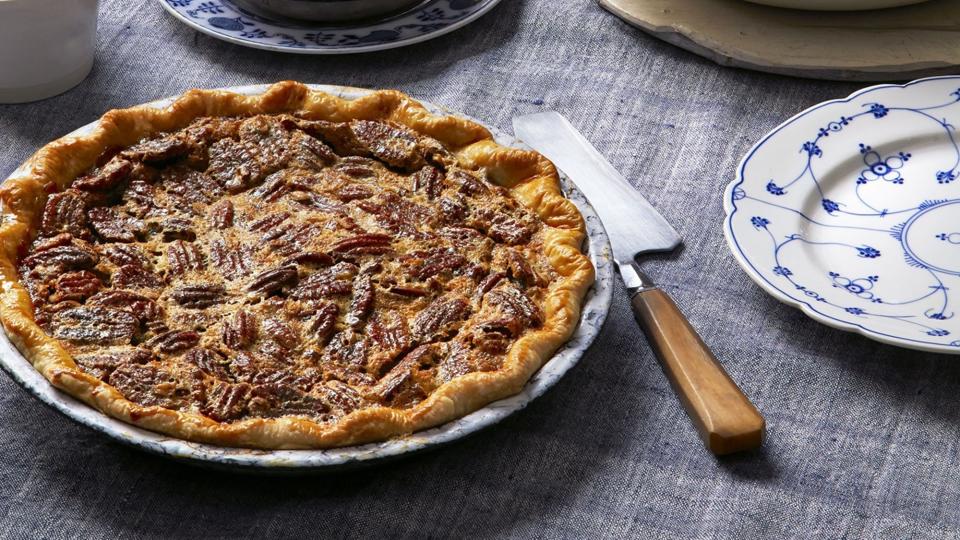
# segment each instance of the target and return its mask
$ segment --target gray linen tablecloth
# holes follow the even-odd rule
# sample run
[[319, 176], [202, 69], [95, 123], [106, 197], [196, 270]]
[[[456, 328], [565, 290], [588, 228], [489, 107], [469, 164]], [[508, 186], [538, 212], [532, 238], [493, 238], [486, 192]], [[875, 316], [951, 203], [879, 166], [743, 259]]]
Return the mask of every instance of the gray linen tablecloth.
[[0, 179], [46, 142], [98, 117], [107, 109], [137, 104], [192, 88], [268, 82], [284, 79], [397, 89], [463, 111], [507, 131], [513, 115], [547, 109], [563, 111], [684, 235], [686, 247], [672, 258], [649, 263], [648, 268], [673, 295], [729, 371], [767, 416], [770, 437], [762, 452], [719, 460], [704, 451], [635, 323], [619, 284], [608, 322], [597, 343], [555, 389], [501, 425], [441, 450], [350, 474], [300, 478], [262, 478], [211, 472], [173, 463], [125, 447], [77, 425], [39, 403], [4, 375], [0, 378], [0, 538], [197, 537], [407, 537], [874, 538], [958, 537], [960, 514], [960, 359], [893, 348], [822, 326], [766, 295], [735, 265], [721, 234], [721, 191], [747, 147], [785, 118], [817, 102], [848, 95], [856, 85], [795, 79], [722, 68], [650, 37], [601, 10], [592, 0], [509, 0], [470, 26], [439, 39], [400, 50], [345, 57], [302, 57], [240, 48], [197, 33], [172, 19], [155, 2], [103, 1], [97, 66], [84, 84], [57, 98], [29, 105], [0, 106]]

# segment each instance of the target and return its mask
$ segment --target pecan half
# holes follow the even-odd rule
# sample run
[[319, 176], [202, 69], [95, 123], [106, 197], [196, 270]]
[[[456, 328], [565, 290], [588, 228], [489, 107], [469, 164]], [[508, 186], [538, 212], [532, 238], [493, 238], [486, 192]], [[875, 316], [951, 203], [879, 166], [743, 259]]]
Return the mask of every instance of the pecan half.
[[86, 191], [104, 191], [114, 188], [127, 179], [133, 168], [133, 164], [129, 161], [120, 157], [116, 157], [110, 161], [97, 171], [74, 181], [72, 185], [75, 188]]
[[121, 265], [111, 276], [111, 283], [114, 287], [123, 289], [132, 288], [155, 288], [162, 284], [160, 277], [149, 270], [140, 265], [135, 264]]
[[340, 415], [345, 415], [360, 408], [364, 401], [362, 397], [358, 392], [348, 385], [336, 380], [332, 380], [322, 385], [318, 385], [314, 390], [323, 398], [326, 403]]
[[225, 356], [218, 352], [207, 348], [200, 347], [192, 349], [184, 355], [184, 360], [189, 363], [194, 365], [203, 372], [207, 374], [222, 380], [228, 380], [231, 376], [228, 368], [230, 361]]
[[147, 258], [139, 247], [134, 245], [120, 244], [112, 244], [104, 247], [103, 252], [107, 259], [118, 266], [129, 265], [133, 265], [146, 268], [148, 264]]
[[444, 337], [456, 328], [457, 324], [469, 314], [469, 304], [463, 299], [456, 296], [438, 298], [415, 316], [413, 322], [413, 334], [418, 341], [425, 342]]
[[290, 292], [291, 298], [302, 300], [314, 300], [332, 296], [348, 294], [353, 289], [353, 279], [359, 270], [357, 266], [350, 263], [342, 262], [328, 268], [315, 272], [300, 282], [298, 286]]
[[88, 305], [94, 305], [128, 311], [134, 315], [141, 323], [146, 324], [159, 318], [162, 312], [160, 307], [151, 299], [147, 297], [128, 290], [107, 290], [98, 293], [88, 300]]
[[124, 203], [126, 203], [131, 212], [139, 218], [143, 218], [153, 211], [157, 208], [157, 188], [152, 184], [142, 179], [136, 178], [130, 181], [121, 198]]
[[153, 354], [149, 351], [139, 348], [125, 348], [118, 350], [114, 349], [106, 352], [75, 356], [74, 359], [78, 366], [86, 372], [102, 380], [107, 380], [112, 372], [121, 365], [130, 364], [145, 364], [153, 359]]
[[200, 342], [200, 336], [197, 332], [191, 331], [185, 331], [171, 330], [158, 335], [143, 343], [146, 347], [154, 349], [161, 353], [171, 354], [189, 349], [194, 347]]
[[263, 335], [274, 342], [285, 350], [294, 349], [299, 343], [299, 337], [292, 327], [288, 324], [276, 318], [266, 318], [261, 325]]
[[231, 201], [224, 199], [215, 204], [210, 210], [211, 220], [214, 226], [219, 229], [229, 228], [233, 226], [234, 216], [234, 207]]
[[200, 248], [193, 243], [178, 240], [171, 243], [167, 248], [167, 260], [169, 271], [174, 275], [181, 275], [194, 270], [201, 270], [205, 268], [205, 260]]
[[87, 222], [86, 209], [87, 202], [84, 194], [75, 190], [69, 189], [63, 192], [50, 195], [43, 210], [40, 228], [41, 233], [48, 236], [63, 232], [69, 233], [76, 237], [81, 238], [89, 235], [86, 226]]
[[481, 281], [477, 288], [474, 298], [478, 300], [482, 298], [485, 294], [491, 290], [503, 279], [507, 277], [505, 273], [499, 272], [488, 274], [482, 281]]
[[102, 285], [98, 276], [92, 272], [84, 270], [85, 271], [70, 272], [60, 275], [54, 282], [54, 292], [50, 297], [50, 301], [54, 303], [70, 300], [76, 301], [80, 301], [97, 293]]
[[212, 241], [210, 245], [210, 260], [213, 268], [217, 270], [223, 277], [229, 280], [240, 278], [246, 276], [253, 267], [252, 254], [250, 249], [246, 246], [238, 246], [223, 239], [219, 238]]
[[431, 209], [401, 197], [394, 193], [389, 192], [382, 195], [377, 203], [371, 200], [360, 201], [356, 204], [363, 210], [374, 215], [379, 225], [396, 234], [418, 239], [426, 238], [428, 235], [420, 231], [420, 227], [425, 224], [432, 224], [434, 217], [434, 213]]
[[472, 174], [462, 170], [457, 170], [448, 174], [448, 178], [455, 184], [459, 186], [459, 191], [464, 194], [469, 195], [476, 195], [488, 192], [489, 188], [478, 178]]
[[443, 176], [441, 172], [434, 167], [430, 166], [425, 166], [412, 176], [412, 187], [413, 191], [419, 191], [425, 193], [430, 201], [439, 196], [443, 189]]
[[422, 251], [415, 251], [404, 257], [405, 262], [409, 263], [408, 274], [415, 279], [423, 280], [435, 276], [444, 272], [457, 270], [467, 264], [468, 260], [463, 256], [451, 249], [439, 248]]
[[309, 244], [310, 240], [315, 237], [320, 233], [320, 229], [315, 225], [311, 223], [300, 223], [295, 225], [287, 223], [262, 237], [263, 241], [269, 241], [268, 248], [272, 251], [283, 256], [290, 255], [299, 251]]
[[[387, 353], [384, 363], [392, 359], [394, 355], [398, 354], [411, 346], [412, 340], [406, 321], [398, 312], [391, 311], [379, 313], [371, 319], [367, 332], [374, 347], [380, 351]], [[382, 371], [383, 365], [371, 367], [371, 372], [378, 373]]]
[[284, 260], [283, 265], [293, 264], [304, 265], [315, 265], [328, 266], [334, 264], [334, 259], [326, 253], [314, 251], [305, 251], [291, 256]]
[[360, 369], [366, 365], [368, 343], [365, 337], [348, 328], [348, 329], [335, 334], [326, 348], [324, 361], [349, 367], [353, 369]]
[[330, 248], [331, 252], [342, 255], [369, 254], [383, 254], [390, 250], [390, 246], [392, 238], [388, 235], [371, 233], [353, 236], [343, 239], [333, 244]]
[[169, 161], [179, 157], [185, 156], [190, 150], [190, 146], [188, 142], [174, 135], [161, 138], [144, 141], [122, 152], [121, 155], [135, 161], [140, 161], [153, 164]]
[[353, 291], [353, 296], [347, 313], [345, 317], [345, 322], [351, 326], [355, 326], [361, 323], [371, 311], [374, 303], [374, 289], [368, 274], [361, 274], [354, 280]]
[[543, 314], [540, 308], [521, 291], [510, 285], [506, 285], [494, 289], [484, 296], [484, 303], [500, 309], [507, 316], [505, 324], [509, 327], [515, 336], [523, 327], [539, 326], [543, 321]]
[[255, 343], [258, 332], [258, 325], [256, 316], [249, 312], [244, 310], [238, 310], [234, 315], [232, 321], [226, 322], [223, 327], [222, 332], [222, 338], [225, 345], [234, 350], [241, 350]]
[[158, 406], [170, 409], [179, 409], [187, 403], [194, 391], [192, 380], [182, 380], [172, 373], [163, 369], [149, 365], [143, 365], [128, 363], [120, 366], [111, 373], [108, 382], [118, 390], [128, 399], [145, 406]]
[[54, 337], [71, 341], [104, 345], [129, 343], [137, 328], [138, 322], [133, 315], [124, 311], [102, 307], [90, 307], [82, 306], [57, 312], [52, 322]]
[[216, 380], [207, 393], [205, 402], [201, 408], [203, 414], [219, 422], [225, 422], [243, 417], [246, 412], [250, 400], [252, 387], [246, 383], [233, 383]]
[[494, 256], [494, 265], [504, 269], [508, 276], [526, 286], [535, 285], [538, 281], [537, 277], [533, 269], [522, 253], [516, 249], [506, 248], [497, 249]]
[[337, 171], [349, 177], [356, 179], [364, 179], [377, 177], [377, 171], [383, 166], [375, 160], [358, 156], [349, 156], [342, 159], [335, 167]]
[[170, 294], [170, 298], [178, 304], [186, 308], [193, 309], [203, 309], [223, 302], [224, 298], [225, 290], [223, 286], [214, 284], [199, 284], [195, 285], [186, 285], [175, 288]]
[[112, 208], [106, 207], [96, 207], [89, 210], [88, 217], [91, 226], [100, 238], [109, 242], [133, 242], [137, 240], [137, 234], [142, 234], [144, 230], [144, 224], [139, 220], [121, 214]]
[[250, 192], [251, 197], [262, 200], [266, 202], [274, 202], [290, 191], [290, 187], [287, 181], [286, 172], [281, 170], [268, 176], [260, 186]]
[[287, 212], [275, 212], [267, 215], [248, 224], [248, 229], [252, 232], [268, 232], [274, 230], [282, 223], [287, 220], [291, 215]]
[[430, 294], [430, 290], [425, 288], [415, 287], [407, 285], [391, 285], [388, 290], [392, 293], [409, 298], [417, 298], [427, 296]]
[[262, 179], [264, 172], [260, 164], [248, 146], [231, 139], [221, 139], [211, 145], [209, 151], [209, 163], [206, 172], [216, 180], [231, 193], [238, 193], [252, 187]]
[[338, 158], [331, 148], [316, 138], [296, 132], [292, 134], [287, 148], [288, 160], [288, 167], [293, 168], [317, 171], [328, 165], [333, 164]]
[[257, 275], [247, 287], [247, 291], [264, 294], [268, 294], [294, 285], [298, 277], [297, 267], [292, 265], [287, 265], [265, 271]]
[[188, 206], [193, 203], [211, 203], [222, 197], [224, 190], [218, 182], [209, 175], [197, 171], [185, 165], [181, 165], [164, 169], [161, 174], [161, 181], [165, 190], [178, 205]]
[[415, 375], [422, 364], [433, 364], [437, 359], [437, 351], [434, 345], [422, 345], [410, 351], [371, 389], [372, 394], [382, 403], [391, 406], [404, 407], [417, 403], [427, 396], [428, 390], [419, 384]]
[[325, 303], [318, 308], [307, 321], [306, 328], [316, 341], [323, 341], [332, 335], [339, 312], [339, 307], [334, 303]]
[[193, 241], [196, 237], [196, 232], [192, 220], [184, 217], [171, 217], [162, 221], [160, 224], [164, 241], [178, 240]]
[[473, 329], [472, 342], [482, 351], [492, 354], [501, 354], [507, 351], [512, 341], [513, 332], [510, 327], [511, 325], [509, 320], [503, 321], [491, 321], [482, 323]]
[[41, 237], [36, 239], [31, 251], [37, 253], [57, 247], [72, 245], [75, 245], [74, 238], [70, 233], [61, 233], [48, 238]]
[[336, 195], [338, 199], [344, 202], [348, 202], [354, 200], [360, 200], [372, 197], [374, 193], [370, 187], [360, 184], [347, 184], [347, 185], [339, 189]]
[[358, 140], [348, 124], [323, 121], [315, 121], [300, 119], [287, 119], [286, 123], [291, 127], [295, 127], [325, 142], [334, 148], [339, 155], [346, 156], [368, 155], [369, 153]]
[[527, 243], [530, 239], [536, 230], [535, 226], [531, 223], [523, 222], [513, 217], [502, 214], [497, 214], [493, 219], [491, 224], [488, 229], [487, 233], [489, 237], [497, 241], [510, 245], [517, 245]]
[[99, 257], [93, 249], [80, 244], [73, 244], [54, 247], [34, 253], [24, 258], [22, 262], [27, 268], [34, 268], [40, 266], [48, 266], [63, 271], [85, 269], [91, 268], [97, 264]]
[[393, 166], [407, 170], [415, 170], [423, 166], [425, 162], [417, 146], [417, 135], [403, 127], [383, 122], [360, 120], [355, 120], [349, 123], [356, 139], [365, 149], [379, 159]]
[[438, 201], [438, 205], [443, 223], [454, 224], [462, 222], [467, 216], [469, 212], [469, 208], [466, 202], [460, 195], [455, 198], [443, 197]]
[[305, 393], [294, 385], [282, 383], [268, 383], [254, 386], [249, 406], [252, 415], [262, 417], [272, 417], [290, 415], [320, 416], [328, 412], [329, 408], [324, 401]]

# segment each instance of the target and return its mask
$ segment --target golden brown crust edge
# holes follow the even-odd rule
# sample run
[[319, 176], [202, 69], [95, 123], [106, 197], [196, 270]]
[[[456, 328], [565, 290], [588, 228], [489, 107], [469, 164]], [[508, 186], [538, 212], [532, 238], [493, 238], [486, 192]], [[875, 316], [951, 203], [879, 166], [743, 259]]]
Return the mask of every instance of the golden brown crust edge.
[[[459, 117], [434, 115], [408, 96], [396, 91], [376, 91], [355, 100], [342, 99], [287, 80], [273, 85], [264, 93], [253, 97], [217, 90], [190, 90], [166, 108], [137, 107], [106, 112], [96, 129], [88, 135], [62, 138], [43, 147], [0, 186], [0, 280], [0, 320], [14, 344], [52, 384], [111, 416], [140, 427], [186, 440], [222, 445], [271, 449], [290, 448], [327, 448], [382, 440], [432, 427], [463, 416], [495, 400], [515, 394], [571, 335], [579, 320], [583, 298], [594, 279], [594, 268], [581, 250], [586, 228], [578, 209], [562, 195], [555, 166], [538, 153], [499, 146], [484, 127]], [[230, 424], [220, 423], [198, 414], [144, 406], [128, 401], [115, 388], [81, 371], [59, 342], [45, 333], [34, 321], [30, 297], [18, 278], [16, 266], [21, 247], [32, 239], [33, 225], [54, 185], [59, 190], [92, 165], [105, 148], [131, 145], [148, 135], [178, 129], [200, 116], [224, 116], [297, 111], [311, 118], [338, 121], [360, 118], [390, 120], [442, 141], [468, 167], [485, 167], [496, 181], [509, 188], [515, 198], [540, 216], [545, 223], [544, 252], [560, 278], [551, 285], [545, 298], [543, 327], [522, 336], [512, 347], [502, 368], [496, 372], [470, 373], [444, 384], [419, 404], [407, 410], [381, 407], [356, 411], [331, 424], [320, 424], [307, 418], [250, 419]]]

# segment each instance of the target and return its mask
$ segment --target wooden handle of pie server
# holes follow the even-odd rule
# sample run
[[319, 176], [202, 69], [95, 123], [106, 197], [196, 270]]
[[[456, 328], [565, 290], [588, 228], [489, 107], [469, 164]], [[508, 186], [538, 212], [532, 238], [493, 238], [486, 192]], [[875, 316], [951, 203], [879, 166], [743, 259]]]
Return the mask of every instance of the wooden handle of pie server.
[[654, 288], [637, 293], [632, 300], [633, 310], [638, 322], [643, 328], [669, 379], [708, 449], [716, 455], [720, 455], [757, 448], [762, 444], [765, 434], [765, 419], [726, 372], [673, 301], [664, 291]]

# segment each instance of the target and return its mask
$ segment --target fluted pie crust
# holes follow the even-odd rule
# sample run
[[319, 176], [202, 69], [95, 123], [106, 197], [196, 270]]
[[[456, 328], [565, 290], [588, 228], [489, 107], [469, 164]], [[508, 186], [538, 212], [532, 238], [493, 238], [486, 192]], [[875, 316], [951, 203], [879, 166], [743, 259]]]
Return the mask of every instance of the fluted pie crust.
[[[224, 91], [190, 90], [170, 105], [160, 109], [144, 106], [107, 112], [90, 134], [66, 137], [46, 145], [0, 187], [2, 218], [0, 225], [0, 274], [4, 283], [0, 296], [0, 319], [14, 344], [52, 384], [113, 417], [140, 427], [187, 440], [221, 445], [270, 449], [325, 448], [377, 441], [413, 433], [466, 415], [495, 400], [515, 394], [570, 336], [578, 322], [584, 295], [594, 279], [594, 268], [581, 250], [585, 237], [584, 221], [575, 206], [562, 195], [555, 166], [538, 153], [498, 145], [487, 129], [463, 118], [435, 115], [406, 95], [392, 90], [375, 91], [355, 100], [343, 99], [290, 81], [274, 84], [262, 95], [246, 96]], [[439, 141], [465, 170], [484, 171], [488, 180], [507, 189], [512, 198], [541, 218], [542, 251], [554, 274], [540, 303], [542, 324], [523, 333], [511, 346], [499, 370], [467, 373], [445, 382], [416, 404], [405, 408], [378, 406], [359, 409], [331, 422], [321, 422], [307, 416], [251, 417], [222, 423], [200, 413], [139, 404], [125, 398], [117, 389], [80, 368], [62, 342], [46, 333], [36, 322], [31, 299], [18, 273], [18, 265], [36, 235], [48, 195], [67, 189], [76, 178], [91, 168], [107, 149], [131, 146], [148, 137], [181, 129], [201, 117], [230, 117], [280, 113], [324, 121], [376, 120], [392, 122]]]

